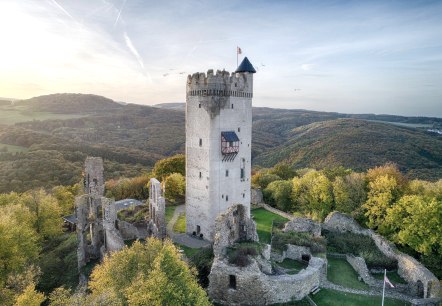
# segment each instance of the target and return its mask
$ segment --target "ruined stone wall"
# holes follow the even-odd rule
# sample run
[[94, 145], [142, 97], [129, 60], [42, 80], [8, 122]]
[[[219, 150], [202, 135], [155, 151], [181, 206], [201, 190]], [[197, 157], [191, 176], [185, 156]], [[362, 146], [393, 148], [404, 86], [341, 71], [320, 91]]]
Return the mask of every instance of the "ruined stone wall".
[[423, 289], [423, 297], [429, 298], [438, 297], [440, 293], [440, 284], [437, 278], [424, 266], [414, 258], [397, 250], [393, 243], [390, 242], [370, 229], [363, 229], [354, 219], [347, 215], [337, 212], [331, 212], [326, 218], [321, 228], [331, 231], [344, 232], [350, 232], [365, 235], [371, 237], [381, 252], [388, 257], [396, 259], [398, 263], [398, 274], [403, 278], [411, 285], [416, 288], [414, 293], [418, 293], [419, 284], [422, 283]]
[[[300, 300], [310, 293], [314, 288], [320, 285], [322, 271], [325, 266], [325, 260], [318, 258], [312, 258], [308, 267], [297, 274], [293, 275], [269, 275], [262, 273], [257, 262], [254, 259], [249, 266], [240, 268], [229, 264], [226, 261], [215, 258], [209, 278], [209, 295], [215, 302], [227, 305], [268, 305], [278, 303], [285, 303], [294, 300]], [[231, 288], [231, 276], [234, 276], [236, 281], [236, 288]]]
[[292, 245], [291, 244], [287, 244], [287, 249], [285, 250], [281, 253], [272, 252], [271, 255], [272, 260], [276, 261], [277, 262], [281, 262], [286, 258], [294, 260], [302, 260], [302, 256], [305, 255], [309, 255], [311, 259], [312, 255], [310, 250], [308, 247]]
[[298, 217], [294, 217], [293, 219], [286, 223], [286, 224], [283, 230], [285, 232], [291, 232], [289, 231], [298, 232], [305, 232], [310, 233], [315, 237], [320, 237], [321, 235], [321, 225], [318, 223], [313, 221], [313, 220], [306, 218]]
[[364, 282], [370, 286], [376, 286], [378, 282], [371, 274], [368, 269], [364, 259], [361, 257], [357, 257], [347, 253], [346, 258], [347, 261], [359, 275], [363, 280]]
[[163, 192], [161, 187], [161, 183], [155, 178], [150, 178], [149, 201], [149, 209], [150, 219], [149, 228], [152, 235], [157, 238], [162, 239], [166, 238], [166, 231], [165, 208], [165, 200], [163, 196]]
[[216, 219], [214, 229], [215, 234], [213, 247], [215, 256], [222, 256], [226, 247], [230, 246], [239, 241], [258, 241], [258, 236], [256, 230], [256, 223], [250, 218], [246, 212], [247, 208], [242, 205], [236, 205], [231, 207], [224, 213], [219, 215]]
[[102, 158], [98, 157], [87, 157], [85, 161], [84, 182], [83, 181], [84, 189], [84, 193], [88, 194], [92, 194], [98, 196], [104, 196], [104, 177], [103, 175], [104, 171], [103, 162]]
[[256, 204], [264, 203], [262, 191], [259, 189], [252, 188], [251, 191], [251, 204], [257, 205]]
[[143, 239], [147, 238], [146, 237], [146, 236], [141, 233], [140, 232], [138, 228], [134, 225], [125, 221], [118, 220], [118, 228], [123, 240]]

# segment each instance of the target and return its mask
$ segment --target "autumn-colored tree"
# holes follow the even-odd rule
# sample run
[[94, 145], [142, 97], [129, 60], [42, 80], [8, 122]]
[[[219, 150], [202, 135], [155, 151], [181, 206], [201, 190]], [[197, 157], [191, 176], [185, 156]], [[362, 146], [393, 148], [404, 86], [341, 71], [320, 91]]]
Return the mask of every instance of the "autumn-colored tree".
[[40, 306], [45, 300], [45, 295], [41, 293], [36, 291], [35, 288], [35, 284], [30, 284], [23, 292], [23, 293], [18, 296], [14, 305], [17, 306]]
[[335, 209], [341, 212], [351, 214], [354, 216], [357, 214], [360, 208], [365, 202], [367, 197], [366, 188], [366, 184], [365, 175], [360, 173], [352, 173], [342, 177], [340, 176], [336, 177], [333, 183], [333, 192], [335, 204]]
[[148, 198], [148, 184], [151, 177], [147, 175], [143, 175], [132, 178], [124, 178], [117, 180], [112, 179], [105, 183], [106, 195], [107, 197], [112, 198], [116, 200], [120, 200], [130, 198], [141, 200], [144, 200]]
[[259, 188], [263, 191], [270, 183], [274, 181], [281, 180], [281, 179], [282, 178], [275, 174], [269, 173], [268, 170], [261, 170], [253, 175], [251, 179], [251, 183], [254, 188]]
[[392, 236], [395, 242], [412, 247], [416, 251], [426, 255], [429, 255], [438, 250], [442, 251], [442, 241], [441, 237], [442, 227], [442, 201], [432, 198], [428, 198], [418, 195], [406, 195], [399, 200], [395, 205], [387, 209], [385, 221], [392, 229], [394, 233]]
[[321, 221], [333, 210], [333, 195], [331, 183], [325, 175], [319, 171], [314, 170], [310, 170], [301, 177], [295, 177], [292, 181], [293, 185], [292, 192], [292, 201], [295, 207], [293, 208], [301, 211], [315, 219]]
[[288, 180], [293, 178], [296, 174], [296, 172], [289, 163], [285, 162], [280, 162], [270, 169], [268, 173], [277, 175], [278, 176], [283, 180]]
[[190, 306], [195, 305], [211, 305], [205, 292], [198, 284], [194, 275], [189, 268], [186, 263], [181, 260], [180, 256], [175, 247], [172, 243], [166, 242], [158, 256], [153, 260], [153, 270], [147, 275], [143, 274], [139, 274], [132, 285], [127, 290], [128, 305], [186, 305]]
[[153, 176], [157, 178], [158, 180], [163, 181], [165, 178], [173, 173], [179, 173], [184, 176], [185, 176], [185, 157], [183, 154], [180, 154], [161, 160], [155, 163], [152, 173], [153, 171]]
[[68, 215], [73, 213], [74, 209], [74, 204], [75, 198], [77, 195], [79, 191], [79, 184], [74, 184], [76, 185], [68, 186], [57, 186], [52, 189], [52, 195], [57, 199], [58, 203], [59, 206], [63, 215]]
[[174, 305], [210, 305], [206, 294], [202, 288], [198, 286], [196, 279], [192, 272], [182, 260], [175, 246], [169, 241], [164, 242], [150, 237], [144, 245], [137, 241], [130, 247], [114, 253], [104, 259], [103, 263], [98, 266], [93, 270], [89, 286], [92, 292], [89, 298], [96, 299], [101, 297], [120, 305], [128, 303], [132, 305], [163, 305], [167, 304]]
[[15, 273], [22, 272], [28, 264], [32, 263], [37, 259], [40, 249], [38, 241], [38, 236], [31, 222], [32, 216], [28, 209], [20, 205], [12, 205], [8, 206], [0, 207], [0, 287], [3, 287], [6, 281], [8, 274], [15, 272]]
[[272, 205], [277, 207], [279, 209], [285, 211], [290, 211], [292, 207], [292, 201], [291, 197], [292, 189], [292, 182], [284, 180], [277, 180], [279, 181], [274, 181], [269, 184], [263, 192], [267, 202]]
[[59, 206], [56, 198], [48, 194], [42, 189], [38, 190], [32, 190], [22, 195], [21, 201], [30, 211], [33, 217], [33, 225], [37, 233], [46, 239], [53, 237], [62, 233], [62, 220], [61, 218], [62, 212]]
[[165, 180], [165, 197], [169, 202], [174, 203], [181, 203], [184, 201], [185, 193], [185, 177], [179, 173], [172, 173], [172, 174], [168, 176]]
[[397, 182], [393, 176], [388, 175], [384, 175], [375, 178], [374, 181], [369, 182], [369, 187], [368, 198], [366, 202], [363, 206], [365, 210], [365, 214], [368, 220], [367, 224], [370, 228], [378, 230], [380, 234], [386, 235], [390, 234], [390, 230], [385, 222], [385, 217], [388, 209], [392, 207], [399, 195], [399, 190]]

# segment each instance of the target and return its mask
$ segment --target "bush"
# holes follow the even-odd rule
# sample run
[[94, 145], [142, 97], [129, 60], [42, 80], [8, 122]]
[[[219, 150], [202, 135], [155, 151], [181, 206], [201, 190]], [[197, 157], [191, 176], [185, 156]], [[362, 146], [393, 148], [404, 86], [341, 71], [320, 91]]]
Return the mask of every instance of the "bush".
[[190, 257], [190, 261], [194, 267], [198, 270], [198, 281], [203, 288], [207, 288], [209, 284], [209, 280], [208, 277], [210, 273], [213, 261], [214, 256], [212, 247], [208, 248], [203, 248]]
[[383, 268], [392, 270], [397, 268], [397, 261], [386, 256], [380, 251], [373, 240], [369, 237], [364, 235], [351, 233], [343, 233], [323, 231], [323, 235], [327, 238], [328, 248], [329, 251], [334, 252], [348, 254], [354, 254], [352, 255], [363, 257], [367, 264], [368, 268]]
[[240, 267], [245, 267], [251, 263], [249, 256], [256, 256], [261, 253], [262, 247], [260, 243], [247, 241], [248, 242], [242, 242], [234, 244], [233, 246], [227, 249], [227, 254], [229, 263], [236, 265]]
[[272, 248], [277, 250], [282, 251], [287, 249], [287, 244], [309, 247], [312, 253], [321, 253], [326, 251], [326, 240], [321, 237], [314, 237], [310, 233], [290, 232], [285, 233], [281, 231], [275, 231], [272, 241]]

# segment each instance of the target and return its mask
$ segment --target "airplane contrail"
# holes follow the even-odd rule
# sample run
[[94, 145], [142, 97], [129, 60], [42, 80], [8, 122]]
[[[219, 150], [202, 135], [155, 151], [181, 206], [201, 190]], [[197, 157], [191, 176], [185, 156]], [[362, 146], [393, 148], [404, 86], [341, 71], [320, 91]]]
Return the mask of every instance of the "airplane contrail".
[[78, 21], [68, 12], [55, 0], [51, 0], [50, 2], [51, 2], [60, 10], [67, 16], [73, 20], [76, 21]]
[[124, 37], [126, 45], [134, 56], [135, 56], [138, 62], [144, 71], [144, 64], [142, 59], [140, 55], [135, 47], [132, 42], [130, 38], [127, 33], [128, 32], [124, 32]]
[[116, 20], [114, 24], [114, 28], [116, 26], [120, 18], [122, 12], [127, 1], [128, 0], [124, 0], [124, 1], [118, 13]]

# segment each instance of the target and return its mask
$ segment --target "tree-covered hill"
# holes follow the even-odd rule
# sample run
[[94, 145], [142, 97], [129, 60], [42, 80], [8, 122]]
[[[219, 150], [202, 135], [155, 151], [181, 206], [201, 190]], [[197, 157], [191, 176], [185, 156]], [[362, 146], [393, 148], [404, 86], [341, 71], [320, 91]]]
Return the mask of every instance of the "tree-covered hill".
[[55, 94], [39, 96], [24, 100], [15, 101], [13, 105], [24, 107], [29, 110], [43, 112], [64, 113], [62, 114], [77, 113], [106, 112], [120, 110], [124, 106], [110, 99], [101, 96], [89, 94], [81, 94], [63, 93], [61, 94]]
[[[135, 175], [143, 169], [147, 171], [157, 160], [179, 153], [184, 153], [185, 135], [185, 116], [180, 103], [173, 103], [170, 109], [166, 104], [155, 107], [132, 104], [122, 104], [100, 96], [76, 94], [55, 94], [19, 101], [0, 107], [0, 192], [23, 191], [36, 187], [51, 187], [58, 184], [71, 184], [78, 180], [84, 158], [88, 155], [104, 157], [109, 178]], [[425, 128], [416, 128], [423, 125], [439, 129], [442, 125], [442, 118], [407, 117], [384, 115], [354, 115], [325, 112], [264, 108], [253, 108], [253, 126], [252, 161], [254, 165], [271, 166], [287, 158], [296, 167], [319, 167], [339, 164], [359, 170], [364, 170], [390, 161], [395, 162], [412, 177], [436, 180], [442, 176], [440, 156], [441, 137], [425, 133]], [[408, 128], [374, 122], [385, 121], [412, 126]], [[14, 152], [7, 150], [14, 147]]]
[[297, 168], [307, 167], [320, 168], [341, 165], [355, 170], [362, 171], [390, 161], [397, 163], [401, 170], [414, 178], [438, 179], [442, 177], [442, 138], [427, 133], [419, 130], [382, 123], [363, 120], [347, 119], [339, 119], [314, 123], [296, 128], [289, 132], [288, 136], [289, 140], [279, 146], [261, 154], [255, 158], [255, 163], [264, 166], [271, 166], [283, 160], [287, 160], [291, 164]]

